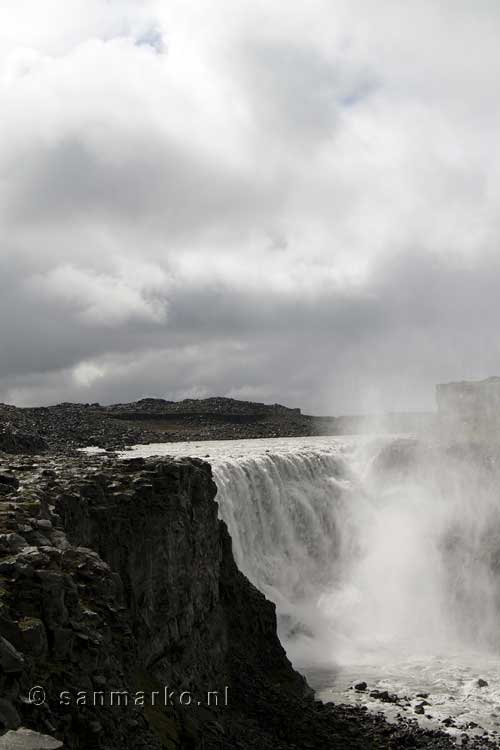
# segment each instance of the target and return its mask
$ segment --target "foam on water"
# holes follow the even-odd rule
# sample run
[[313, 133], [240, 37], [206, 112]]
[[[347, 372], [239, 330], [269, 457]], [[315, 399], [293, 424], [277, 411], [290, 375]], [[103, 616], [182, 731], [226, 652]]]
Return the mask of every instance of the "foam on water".
[[[297, 438], [162, 444], [137, 447], [123, 455], [201, 456], [212, 464], [221, 516], [229, 526], [236, 561], [245, 574], [277, 605], [280, 636], [293, 663], [306, 673], [322, 699], [364, 704], [393, 718], [399, 712], [413, 717], [417, 693], [429, 693], [427, 712], [433, 719], [418, 716], [420, 724], [435, 724], [444, 718], [454, 717], [460, 730], [472, 721], [493, 733], [500, 727], [500, 520], [495, 483], [490, 484], [453, 464], [426, 460], [386, 466], [380, 457], [399, 443], [395, 437]], [[350, 689], [354, 681], [365, 680], [371, 688], [385, 689], [409, 698], [401, 707], [381, 703]], [[479, 676], [489, 685], [477, 686]]]

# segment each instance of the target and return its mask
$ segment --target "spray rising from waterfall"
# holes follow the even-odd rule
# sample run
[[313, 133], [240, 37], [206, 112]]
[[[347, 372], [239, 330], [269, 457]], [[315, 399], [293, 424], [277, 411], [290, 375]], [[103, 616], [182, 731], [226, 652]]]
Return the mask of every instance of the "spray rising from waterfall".
[[221, 514], [228, 525], [237, 562], [250, 579], [277, 605], [280, 634], [293, 661], [299, 665], [373, 662], [404, 654], [438, 654], [464, 648], [497, 649], [500, 622], [498, 597], [500, 556], [500, 509], [490, 467], [434, 449], [424, 449], [411, 440], [377, 441], [356, 447], [245, 455], [213, 461]]

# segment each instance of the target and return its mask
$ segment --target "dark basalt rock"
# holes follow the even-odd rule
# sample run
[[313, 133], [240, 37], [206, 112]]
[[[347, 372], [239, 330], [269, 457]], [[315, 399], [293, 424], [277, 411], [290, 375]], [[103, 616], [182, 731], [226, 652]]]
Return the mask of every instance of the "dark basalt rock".
[[0, 476], [0, 484], [9, 487], [14, 487], [16, 490], [19, 486], [19, 482], [17, 478], [12, 474], [2, 473]]
[[[17, 427], [10, 422], [3, 423], [0, 412], [0, 452], [11, 453], [35, 453], [42, 452], [48, 449], [48, 444], [40, 435], [35, 432], [26, 431]], [[15, 413], [21, 410], [15, 410], [10, 413]]]
[[7, 674], [19, 673], [23, 671], [25, 662], [23, 657], [6, 638], [0, 637], [0, 668]]
[[389, 693], [387, 690], [372, 690], [369, 695], [373, 698], [380, 701], [390, 703], [397, 703], [399, 699], [397, 695]]

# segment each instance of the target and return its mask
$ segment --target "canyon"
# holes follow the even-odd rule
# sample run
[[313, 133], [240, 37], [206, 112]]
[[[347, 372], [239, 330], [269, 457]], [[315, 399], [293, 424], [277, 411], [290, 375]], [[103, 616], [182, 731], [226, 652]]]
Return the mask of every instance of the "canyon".
[[[255, 559], [248, 555], [247, 521], [240, 515], [240, 535], [227, 512], [228, 488], [214, 482], [215, 455], [187, 456], [180, 443], [178, 454], [141, 456], [129, 451], [117, 456], [116, 446], [124, 443], [120, 423], [133, 424], [138, 409], [130, 406], [128, 419], [99, 417], [102, 432], [101, 453], [83, 454], [69, 437], [92, 406], [64, 405], [44, 411], [45, 428], [32, 410], [4, 409], [0, 458], [0, 722], [0, 748], [137, 749], [249, 750], [257, 747], [281, 750], [365, 748], [453, 748], [455, 739], [436, 727], [418, 727], [413, 710], [391, 722], [365, 706], [318, 700], [307, 681], [290, 662], [287, 651], [295, 656], [290, 634], [298, 630], [269, 588], [276, 580], [263, 577], [258, 568], [259, 541], [256, 536]], [[379, 456], [379, 466], [405, 474], [421, 454], [418, 441], [399, 442]], [[489, 467], [494, 459], [480, 450], [471, 458], [470, 449], [457, 459]], [[271, 418], [294, 422], [301, 414], [270, 407]], [[469, 747], [496, 747], [494, 736], [470, 737]], [[127, 695], [127, 705], [101, 705], [107, 696], [118, 692]], [[169, 705], [153, 703], [148, 696], [163, 695], [166, 686], [174, 697]], [[314, 460], [307, 471], [324, 482], [321, 466]], [[30, 692], [35, 686], [44, 689], [43, 701], [33, 700]], [[177, 698], [182, 694], [195, 698], [186, 705]], [[225, 697], [214, 702], [204, 698], [210, 693]], [[430, 464], [439, 465], [442, 457], [436, 453]], [[322, 554], [318, 546], [310, 560]], [[305, 584], [311, 576], [303, 569]]]

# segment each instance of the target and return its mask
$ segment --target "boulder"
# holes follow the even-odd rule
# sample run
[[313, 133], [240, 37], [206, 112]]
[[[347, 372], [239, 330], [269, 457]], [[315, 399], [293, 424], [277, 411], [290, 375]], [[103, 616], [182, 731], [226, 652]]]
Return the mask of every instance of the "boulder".
[[16, 731], [9, 731], [0, 738], [0, 750], [57, 750], [63, 747], [63, 743], [56, 739], [47, 735], [43, 735], [25, 728], [21, 728]]
[[376, 690], [371, 691], [369, 695], [373, 698], [387, 703], [396, 703], [398, 700], [398, 696], [394, 694], [390, 694], [387, 690]]
[[354, 689], [361, 692], [366, 691], [367, 687], [367, 683], [364, 681], [359, 682], [354, 684]]

